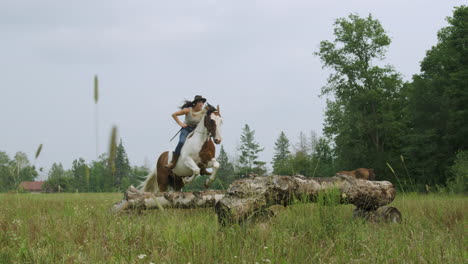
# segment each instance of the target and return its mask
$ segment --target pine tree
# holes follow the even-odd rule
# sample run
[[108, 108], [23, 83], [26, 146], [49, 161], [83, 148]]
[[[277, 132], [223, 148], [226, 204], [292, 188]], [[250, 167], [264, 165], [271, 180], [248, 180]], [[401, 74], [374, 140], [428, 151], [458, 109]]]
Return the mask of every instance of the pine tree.
[[[226, 188], [235, 178], [235, 173], [233, 164], [229, 161], [229, 158], [223, 146], [222, 144], [219, 155], [216, 160], [220, 163], [220, 167], [217, 173], [217, 178], [221, 181], [224, 188]], [[213, 187], [215, 188], [217, 186], [216, 181]]]
[[130, 183], [131, 173], [131, 167], [125, 149], [123, 145], [122, 139], [121, 139], [116, 151], [116, 155], [114, 165], [115, 163], [115, 187], [124, 189], [128, 187], [129, 186], [123, 186], [123, 183], [127, 184], [126, 185]]
[[258, 153], [264, 150], [255, 140], [254, 136], [256, 131], [250, 129], [250, 127], [246, 124], [242, 131], [241, 138], [241, 146], [239, 147], [240, 155], [239, 159], [240, 167], [240, 174], [245, 176], [251, 173], [263, 174], [267, 171], [263, 167], [265, 163], [257, 160], [258, 158]]
[[273, 162], [272, 161], [273, 167], [273, 174], [280, 175], [288, 175], [292, 174], [292, 171], [290, 163], [291, 155], [289, 148], [290, 148], [290, 143], [288, 138], [282, 130], [275, 144]]

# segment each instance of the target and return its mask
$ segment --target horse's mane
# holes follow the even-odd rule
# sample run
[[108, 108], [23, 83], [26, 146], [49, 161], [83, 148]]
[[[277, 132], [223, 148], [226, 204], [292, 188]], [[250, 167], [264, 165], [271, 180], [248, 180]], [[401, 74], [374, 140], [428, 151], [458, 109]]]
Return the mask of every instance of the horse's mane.
[[207, 111], [206, 115], [208, 116], [212, 114], [214, 112], [218, 110], [213, 106], [211, 104], [207, 103], [206, 109]]

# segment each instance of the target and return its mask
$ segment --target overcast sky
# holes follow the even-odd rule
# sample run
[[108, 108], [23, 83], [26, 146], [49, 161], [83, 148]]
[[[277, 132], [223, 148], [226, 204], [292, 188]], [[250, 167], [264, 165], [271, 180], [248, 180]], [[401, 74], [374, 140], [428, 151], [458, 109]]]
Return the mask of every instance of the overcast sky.
[[271, 162], [274, 144], [281, 130], [295, 143], [301, 131], [322, 133], [325, 99], [318, 97], [329, 73], [322, 69], [320, 59], [313, 55], [322, 40], [332, 40], [333, 24], [335, 19], [354, 13], [364, 17], [370, 13], [381, 22], [392, 40], [385, 63], [393, 65], [407, 81], [419, 71], [419, 63], [424, 57], [427, 50], [437, 42], [436, 32], [447, 25], [445, 18], [451, 15], [454, 7], [468, 2], [464, 0], [404, 0], [252, 1], [130, 1], [0, 0], [0, 149], [12, 157], [16, 151], [25, 151], [32, 162], [37, 147], [42, 143], [44, 147], [35, 165], [47, 169], [55, 162], [61, 162], [65, 168], [70, 168], [73, 160], [82, 156], [87, 162], [96, 159], [95, 116], [96, 109], [93, 98], [93, 76], [97, 74], [100, 80], [99, 121], [99, 152], [107, 152], [111, 127], [117, 126], [132, 165], [144, 165], [145, 160], [152, 164], [160, 153], [174, 148], [177, 142], [168, 140], [180, 129], [170, 116], [185, 99], [192, 99], [197, 93], [205, 96], [211, 104], [220, 105], [224, 120], [223, 133], [223, 144], [230, 155], [236, 156], [241, 130], [246, 123], [256, 131], [256, 139], [265, 149], [261, 156], [262, 160]]

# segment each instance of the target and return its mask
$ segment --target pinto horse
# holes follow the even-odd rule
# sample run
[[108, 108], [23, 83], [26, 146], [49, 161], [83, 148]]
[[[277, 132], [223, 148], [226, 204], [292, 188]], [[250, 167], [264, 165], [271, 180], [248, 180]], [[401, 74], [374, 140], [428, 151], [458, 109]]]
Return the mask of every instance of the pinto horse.
[[220, 144], [222, 139], [221, 134], [222, 119], [219, 107], [215, 108], [208, 104], [204, 110], [206, 113], [202, 118], [193, 132], [189, 134], [181, 150], [180, 156], [173, 170], [165, 168], [165, 165], [169, 163], [172, 159], [172, 151], [163, 152], [159, 157], [156, 164], [156, 169], [148, 175], [145, 181], [139, 185], [139, 189], [146, 192], [156, 192], [156, 184], [160, 192], [165, 192], [170, 185], [176, 191], [180, 191], [185, 184], [189, 183], [199, 175], [201, 171], [205, 171], [206, 168], [212, 168], [211, 176], [205, 181], [205, 188], [208, 188], [215, 178], [220, 165], [215, 158], [215, 147], [214, 143]]

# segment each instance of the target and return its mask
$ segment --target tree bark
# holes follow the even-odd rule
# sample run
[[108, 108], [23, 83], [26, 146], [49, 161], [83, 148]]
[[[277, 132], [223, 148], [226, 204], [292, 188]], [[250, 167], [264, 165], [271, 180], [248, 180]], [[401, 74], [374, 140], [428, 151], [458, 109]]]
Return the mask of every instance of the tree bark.
[[[231, 184], [226, 194], [223, 199], [216, 203], [215, 210], [218, 216], [218, 221], [223, 224], [234, 222], [241, 222], [251, 216], [276, 204], [285, 205], [291, 204], [296, 199], [307, 200], [311, 202], [316, 202], [319, 194], [329, 190], [324, 199], [336, 200], [342, 203], [350, 203], [355, 205], [358, 209], [368, 211], [373, 211], [380, 207], [391, 203], [395, 197], [396, 190], [392, 183], [385, 181], [374, 181], [360, 180], [346, 175], [338, 174], [337, 176], [326, 178], [307, 178], [301, 175], [289, 176], [274, 176], [254, 177], [238, 180]], [[335, 190], [335, 192], [329, 192]]]
[[224, 197], [224, 192], [222, 191], [209, 190], [201, 192], [174, 192], [152, 193], [140, 191], [131, 185], [124, 194], [124, 199], [120, 202], [115, 204], [112, 211], [116, 213], [129, 209], [141, 209], [139, 210], [149, 209], [180, 208], [197, 208], [214, 207], [216, 203]]
[[401, 222], [401, 214], [395, 207], [384, 207], [395, 199], [396, 190], [392, 183], [385, 181], [371, 181], [356, 179], [348, 175], [338, 174], [334, 177], [322, 178], [307, 178], [301, 175], [287, 176], [255, 176], [238, 180], [232, 183], [226, 192], [209, 190], [200, 192], [174, 192], [154, 193], [142, 192], [132, 186], [124, 193], [124, 200], [114, 205], [113, 212], [119, 212], [129, 209], [137, 209], [142, 210], [146, 209], [183, 208], [199, 208], [214, 207], [220, 224], [238, 223], [266, 212], [272, 215], [277, 214], [269, 209], [276, 205], [288, 205], [299, 199], [308, 202], [317, 202], [319, 198], [323, 203], [332, 202], [355, 204], [356, 208], [353, 214], [356, 217], [362, 217], [370, 221], [378, 222], [382, 221]]

